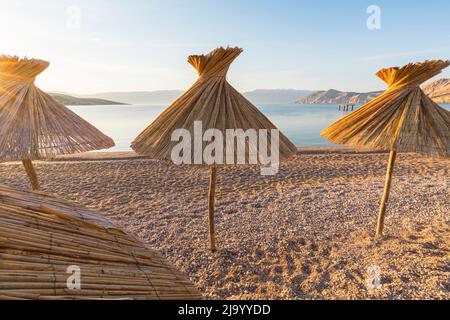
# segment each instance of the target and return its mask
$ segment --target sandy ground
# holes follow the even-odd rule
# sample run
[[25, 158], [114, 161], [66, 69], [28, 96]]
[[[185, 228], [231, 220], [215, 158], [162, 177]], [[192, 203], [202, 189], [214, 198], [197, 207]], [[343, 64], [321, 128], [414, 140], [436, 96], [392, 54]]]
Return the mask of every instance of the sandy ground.
[[[185, 166], [177, 167], [167, 163], [140, 158], [131, 153], [87, 155], [61, 158], [57, 161], [37, 162], [37, 168], [44, 190], [102, 211], [109, 217], [162, 253], [195, 282], [206, 298], [251, 299], [450, 299], [450, 279], [449, 160], [431, 159], [412, 154], [401, 154], [398, 158], [388, 210], [384, 241], [373, 241], [378, 206], [383, 190], [387, 158], [386, 153], [355, 152], [350, 149], [302, 149], [300, 153], [283, 164], [278, 175], [269, 177], [260, 176], [258, 168], [249, 166], [227, 167], [219, 169], [216, 211], [216, 228], [219, 251], [213, 254], [207, 250], [207, 194], [210, 172], [204, 167]], [[29, 187], [20, 163], [0, 164], [1, 183], [18, 187]], [[369, 286], [379, 278], [381, 287]]]

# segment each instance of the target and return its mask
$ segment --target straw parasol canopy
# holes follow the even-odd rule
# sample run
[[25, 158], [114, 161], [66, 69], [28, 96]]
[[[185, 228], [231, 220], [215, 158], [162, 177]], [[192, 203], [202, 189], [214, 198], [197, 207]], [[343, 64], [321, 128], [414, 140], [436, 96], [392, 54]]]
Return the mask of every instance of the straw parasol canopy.
[[9, 56], [0, 56], [0, 161], [13, 161], [22, 160], [32, 183], [33, 189], [39, 189], [38, 181], [32, 165], [32, 160], [49, 158], [57, 155], [79, 153], [110, 148], [114, 146], [113, 140], [104, 134], [63, 105], [57, 102], [47, 94], [35, 86], [35, 78], [49, 66], [49, 62], [33, 59], [21, 59]]
[[[133, 141], [132, 147], [135, 151], [153, 158], [171, 160], [172, 151], [179, 141], [172, 141], [172, 135], [175, 130], [183, 129], [190, 133], [191, 137], [195, 135], [195, 123], [201, 123], [203, 130], [216, 129], [225, 137], [227, 129], [241, 129], [245, 132], [249, 129], [259, 130], [264, 129], [277, 129], [261, 112], [228, 83], [226, 78], [228, 70], [231, 64], [242, 52], [241, 48], [226, 48], [220, 47], [205, 55], [193, 55], [188, 58], [188, 62], [197, 70], [199, 77], [195, 84], [168, 108], [148, 127]], [[214, 228], [214, 198], [216, 182], [216, 165], [223, 164], [215, 162], [211, 166], [211, 173], [209, 207], [210, 237], [211, 249], [215, 251]], [[280, 132], [279, 137], [279, 158], [287, 157], [295, 153], [297, 148]], [[198, 164], [195, 160], [205, 148], [208, 142], [203, 142], [202, 148], [195, 149], [190, 156], [191, 163]], [[249, 143], [237, 147], [245, 148], [245, 155], [247, 160], [253, 155], [256, 149]], [[270, 151], [272, 141], [269, 132], [267, 138], [267, 146]], [[224, 155], [228, 152], [225, 143], [222, 151]], [[260, 158], [257, 163], [261, 164]]]
[[450, 112], [441, 107], [430, 99], [420, 88], [421, 84], [442, 72], [442, 70], [450, 65], [450, 61], [434, 60], [421, 63], [410, 63], [401, 68], [397, 67], [382, 69], [376, 75], [389, 85], [389, 89], [381, 95], [347, 116], [338, 121], [321, 132], [322, 136], [337, 144], [344, 144], [364, 148], [383, 150], [390, 150], [390, 154], [385, 189], [380, 208], [377, 230], [377, 235], [382, 236], [386, 205], [389, 195], [393, 170], [397, 152], [413, 152], [433, 156], [449, 157], [450, 147], [449, 143], [450, 137]]
[[45, 194], [18, 190], [0, 185], [0, 299], [159, 299], [172, 300], [201, 299], [200, 294], [191, 282], [156, 252], [148, 248], [139, 240], [128, 234], [106, 219], [99, 213]]

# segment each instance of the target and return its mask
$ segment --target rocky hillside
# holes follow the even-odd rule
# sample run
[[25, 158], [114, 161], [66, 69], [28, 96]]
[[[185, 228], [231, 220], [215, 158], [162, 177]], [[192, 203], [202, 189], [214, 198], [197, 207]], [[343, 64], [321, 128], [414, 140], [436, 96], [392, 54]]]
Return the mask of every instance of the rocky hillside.
[[345, 92], [340, 91], [332, 89], [327, 91], [319, 91], [307, 97], [296, 102], [298, 104], [361, 104], [366, 103], [376, 97], [382, 93], [382, 91], [372, 92], [367, 93]]
[[65, 105], [77, 106], [82, 105], [124, 105], [124, 103], [123, 103], [107, 100], [95, 98], [80, 98], [71, 96], [66, 94], [56, 93], [50, 93], [51, 96], [57, 101]]
[[450, 79], [439, 79], [424, 85], [423, 88], [424, 92], [436, 102], [439, 103], [450, 103]]
[[[379, 91], [366, 93], [348, 92], [344, 92], [332, 89], [327, 91], [319, 91], [305, 98], [301, 99], [296, 102], [298, 104], [364, 104], [380, 95], [384, 91]], [[450, 103], [450, 79], [439, 79], [423, 85], [423, 91], [437, 103]]]

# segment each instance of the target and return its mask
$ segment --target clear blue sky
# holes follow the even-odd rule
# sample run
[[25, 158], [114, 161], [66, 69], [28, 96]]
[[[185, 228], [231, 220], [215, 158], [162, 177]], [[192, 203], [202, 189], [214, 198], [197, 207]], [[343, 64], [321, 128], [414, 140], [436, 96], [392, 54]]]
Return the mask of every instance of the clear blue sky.
[[[39, 79], [38, 84], [46, 90], [85, 93], [108, 91], [154, 90], [165, 89], [185, 89], [195, 81], [197, 75], [186, 61], [188, 54], [206, 53], [217, 46], [241, 46], [245, 52], [233, 63], [228, 79], [238, 90], [245, 91], [260, 88], [334, 89], [362, 91], [386, 88], [373, 74], [380, 68], [433, 58], [450, 59], [450, 0], [413, 1], [401, 0], [344, 0], [340, 1], [262, 0], [73, 0], [0, 0], [0, 53], [23, 55], [50, 60], [52, 65]], [[368, 30], [366, 23], [368, 6], [375, 4], [381, 8], [381, 30]], [[70, 16], [70, 6], [78, 7], [81, 13], [79, 27]], [[450, 77], [449, 69], [442, 76]]]

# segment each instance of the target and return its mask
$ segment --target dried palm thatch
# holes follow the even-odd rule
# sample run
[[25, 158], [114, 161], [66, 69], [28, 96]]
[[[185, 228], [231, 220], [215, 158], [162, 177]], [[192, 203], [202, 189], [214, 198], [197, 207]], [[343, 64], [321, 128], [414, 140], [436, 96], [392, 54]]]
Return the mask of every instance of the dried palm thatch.
[[[133, 141], [132, 148], [137, 152], [154, 158], [171, 160], [172, 149], [179, 143], [171, 140], [172, 133], [178, 129], [187, 129], [194, 137], [194, 121], [200, 121], [203, 125], [203, 130], [218, 129], [226, 136], [226, 129], [256, 129], [277, 129], [274, 125], [254, 106], [228, 83], [226, 79], [227, 72], [231, 64], [243, 51], [239, 48], [218, 48], [206, 55], [194, 55], [189, 57], [188, 61], [198, 72], [199, 78], [194, 85], [170, 106], [148, 127]], [[280, 157], [289, 156], [296, 152], [295, 147], [284, 135], [280, 134]], [[246, 151], [247, 159], [250, 151], [247, 146]], [[192, 163], [194, 163], [194, 154], [192, 154]], [[225, 145], [222, 153], [226, 154]], [[267, 137], [270, 145], [270, 136]]]
[[114, 146], [113, 140], [104, 134], [63, 105], [57, 102], [47, 94], [34, 85], [35, 77], [49, 66], [49, 62], [33, 59], [21, 59], [9, 56], [0, 56], [0, 161], [12, 161], [23, 160], [34, 189], [40, 188], [32, 164], [32, 160], [47, 158], [62, 154], [70, 154], [110, 148]]
[[397, 67], [382, 69], [376, 75], [389, 85], [389, 89], [381, 95], [347, 116], [338, 121], [321, 132], [322, 136], [337, 144], [344, 144], [359, 147], [382, 150], [390, 150], [390, 154], [385, 189], [380, 208], [377, 229], [377, 235], [382, 236], [386, 206], [389, 197], [392, 175], [397, 152], [414, 152], [432, 156], [448, 157], [450, 152], [450, 112], [441, 107], [430, 99], [419, 86], [427, 80], [439, 74], [445, 68], [450, 65], [450, 61], [434, 60], [421, 63], [414, 63], [406, 65], [401, 68]]
[[[8, 187], [0, 186], [0, 299], [181, 299], [201, 299], [198, 291], [188, 280], [157, 253], [147, 247], [137, 239], [127, 234], [96, 212], [44, 194], [16, 190]], [[73, 270], [79, 271], [79, 287], [76, 279], [71, 279]]]
[[[172, 151], [178, 142], [171, 139], [173, 132], [178, 129], [186, 129], [194, 138], [194, 123], [198, 121], [202, 124], [203, 130], [218, 129], [225, 138], [227, 129], [241, 129], [245, 131], [249, 129], [259, 130], [264, 129], [277, 129], [274, 125], [254, 106], [227, 82], [226, 77], [230, 65], [243, 51], [239, 48], [224, 48], [220, 47], [205, 55], [193, 55], [188, 58], [188, 62], [197, 70], [199, 77], [195, 84], [168, 108], [148, 127], [133, 141], [132, 148], [137, 152], [153, 158], [170, 160]], [[215, 250], [213, 217], [214, 209], [214, 197], [216, 182], [216, 168], [213, 164], [211, 168], [211, 178], [209, 202], [211, 249]], [[295, 153], [297, 148], [283, 135], [279, 135], [279, 152], [280, 158], [287, 157]], [[250, 157], [257, 148], [248, 144], [244, 145], [246, 160]], [[208, 142], [203, 142], [203, 147], [191, 153], [191, 163], [195, 163], [198, 152], [202, 153]], [[267, 137], [269, 151], [271, 146], [270, 132]], [[228, 151], [224, 144], [223, 155]]]

